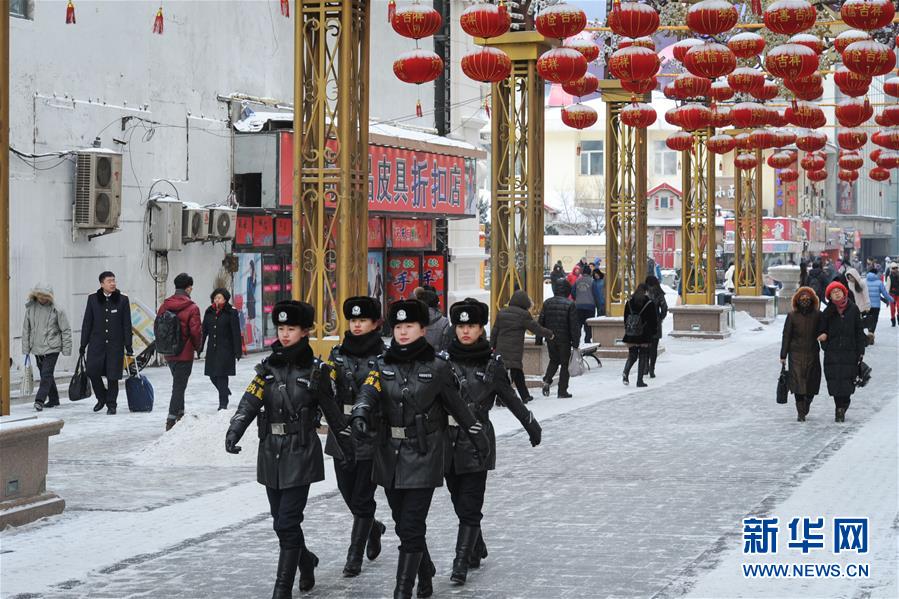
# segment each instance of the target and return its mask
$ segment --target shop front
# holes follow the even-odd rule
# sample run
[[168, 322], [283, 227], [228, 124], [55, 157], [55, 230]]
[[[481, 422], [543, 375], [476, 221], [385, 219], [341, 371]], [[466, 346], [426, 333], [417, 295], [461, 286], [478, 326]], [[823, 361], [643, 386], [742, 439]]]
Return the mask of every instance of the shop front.
[[[763, 261], [763, 268], [766, 272], [768, 267], [792, 262], [798, 264], [801, 258], [806, 238], [806, 232], [798, 218], [764, 217], [762, 221]], [[724, 222], [725, 241], [724, 246], [725, 262], [733, 261], [735, 237], [733, 218], [726, 218]]]

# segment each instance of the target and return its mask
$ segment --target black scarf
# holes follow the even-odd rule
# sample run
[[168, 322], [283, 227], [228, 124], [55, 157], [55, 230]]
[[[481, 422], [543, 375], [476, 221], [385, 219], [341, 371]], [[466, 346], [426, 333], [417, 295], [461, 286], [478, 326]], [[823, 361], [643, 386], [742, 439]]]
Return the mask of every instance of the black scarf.
[[384, 348], [382, 340], [380, 336], [380, 331], [376, 329], [372, 332], [360, 335], [354, 335], [348, 331], [345, 335], [344, 339], [341, 345], [341, 349], [345, 354], [356, 357], [363, 357], [374, 356], [382, 353]]
[[478, 363], [485, 362], [492, 355], [492, 349], [486, 338], [482, 336], [474, 343], [470, 345], [465, 345], [456, 337], [453, 338], [449, 347], [448, 352], [452, 360], [456, 361]]
[[269, 362], [272, 366], [279, 367], [294, 365], [301, 367], [310, 366], [314, 359], [314, 355], [309, 343], [308, 337], [304, 337], [296, 343], [288, 347], [283, 346], [280, 341], [275, 341], [271, 346], [272, 353], [269, 358]]
[[432, 361], [435, 357], [435, 351], [424, 336], [407, 345], [400, 345], [394, 338], [385, 354], [385, 362], [390, 363], [397, 363], [417, 361], [427, 362]]

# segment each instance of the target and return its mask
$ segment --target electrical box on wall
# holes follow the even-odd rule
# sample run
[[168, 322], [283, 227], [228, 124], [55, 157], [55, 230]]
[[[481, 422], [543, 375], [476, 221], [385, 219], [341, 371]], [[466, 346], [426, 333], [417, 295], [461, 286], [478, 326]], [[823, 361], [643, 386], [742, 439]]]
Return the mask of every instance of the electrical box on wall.
[[167, 196], [159, 196], [149, 201], [148, 206], [150, 222], [149, 227], [149, 246], [151, 251], [178, 251], [182, 250], [183, 204], [180, 200]]

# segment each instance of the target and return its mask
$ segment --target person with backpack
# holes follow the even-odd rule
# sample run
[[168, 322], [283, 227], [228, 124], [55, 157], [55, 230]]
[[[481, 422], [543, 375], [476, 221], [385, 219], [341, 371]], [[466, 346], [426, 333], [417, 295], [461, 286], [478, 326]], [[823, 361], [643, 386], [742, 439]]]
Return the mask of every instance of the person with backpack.
[[655, 305], [657, 311], [658, 321], [658, 325], [654, 336], [648, 349], [649, 354], [648, 359], [648, 373], [650, 378], [655, 378], [655, 367], [657, 360], [659, 343], [662, 337], [662, 324], [668, 313], [668, 307], [664, 291], [661, 287], [660, 281], [656, 276], [648, 275], [645, 280], [648, 295]]
[[40, 383], [34, 399], [34, 408], [39, 412], [45, 407], [51, 408], [59, 406], [59, 395], [54, 376], [54, 371], [59, 355], [70, 356], [72, 347], [71, 329], [65, 312], [54, 303], [53, 290], [51, 286], [38, 284], [29, 293], [22, 330], [22, 351], [24, 355], [34, 354], [40, 375]]
[[156, 351], [165, 357], [173, 378], [171, 398], [167, 417], [165, 430], [169, 431], [183, 416], [185, 406], [184, 399], [186, 387], [192, 370], [193, 362], [202, 347], [202, 329], [199, 309], [190, 297], [193, 287], [193, 278], [186, 273], [181, 273], [174, 278], [176, 292], [166, 299], [159, 308], [154, 326]]
[[231, 393], [228, 384], [228, 378], [235, 375], [236, 363], [242, 356], [242, 341], [240, 324], [237, 311], [229, 303], [231, 296], [230, 292], [223, 288], [216, 288], [210, 296], [212, 304], [206, 309], [202, 324], [202, 341], [199, 353], [205, 352], [204, 374], [209, 377], [219, 394], [219, 410], [227, 409]]
[[622, 341], [628, 345], [629, 351], [623, 373], [622, 380], [625, 385], [629, 385], [629, 375], [634, 363], [638, 363], [638, 372], [637, 387], [648, 387], [643, 378], [648, 370], [650, 348], [659, 328], [658, 310], [648, 293], [648, 289], [646, 283], [641, 283], [624, 306], [624, 317], [625, 333]]
[[[573, 295], [577, 311], [579, 323], [579, 328], [583, 328], [584, 343], [592, 343], [592, 329], [587, 322], [588, 319], [594, 317], [596, 313], [595, 302], [593, 291], [593, 282], [591, 266], [587, 265], [584, 267], [575, 283], [573, 291]], [[578, 335], [578, 341], [580, 341], [580, 329]]]
[[[129, 298], [118, 290], [115, 275], [109, 271], [104, 271], [99, 275], [100, 289], [88, 297], [82, 325], [79, 355], [86, 358], [85, 371], [89, 378], [97, 401], [92, 411], [99, 412], [105, 405], [108, 415], [115, 415], [117, 408], [118, 382], [122, 377], [125, 355], [132, 356], [132, 328]], [[106, 384], [102, 383], [105, 376]]]
[[808, 273], [807, 282], [807, 286], [814, 290], [821, 304], [826, 302], [825, 291], [830, 280], [827, 276], [822, 268], [820, 260], [813, 261], [812, 269]]
[[522, 401], [527, 404], [532, 398], [526, 384], [523, 363], [525, 336], [525, 332], [529, 331], [537, 336], [552, 339], [554, 333], [549, 329], [540, 326], [529, 311], [532, 305], [531, 300], [525, 290], [519, 289], [514, 292], [507, 306], [500, 310], [490, 332], [490, 344], [497, 355], [501, 356]]
[[577, 309], [574, 302], [569, 299], [571, 288], [566, 280], [559, 280], [552, 287], [554, 296], [544, 301], [538, 320], [539, 325], [554, 332], [547, 344], [549, 363], [543, 379], [542, 394], [548, 397], [554, 376], [560, 370], [557, 396], [561, 399], [573, 397], [568, 393], [569, 375], [569, 362], [572, 350], [579, 348], [580, 327]]

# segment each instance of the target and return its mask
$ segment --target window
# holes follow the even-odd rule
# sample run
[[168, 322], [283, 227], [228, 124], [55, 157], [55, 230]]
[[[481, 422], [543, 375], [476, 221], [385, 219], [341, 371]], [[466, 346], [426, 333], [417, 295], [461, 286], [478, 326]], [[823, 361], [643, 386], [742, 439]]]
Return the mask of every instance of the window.
[[654, 173], [657, 175], [677, 175], [678, 152], [674, 150], [669, 149], [664, 141], [656, 141], [654, 144]]
[[23, 18], [30, 18], [29, 13], [29, 0], [10, 0], [10, 8], [9, 13], [11, 16]]
[[580, 174], [587, 176], [603, 176], [604, 166], [603, 141], [581, 141], [581, 159]]

